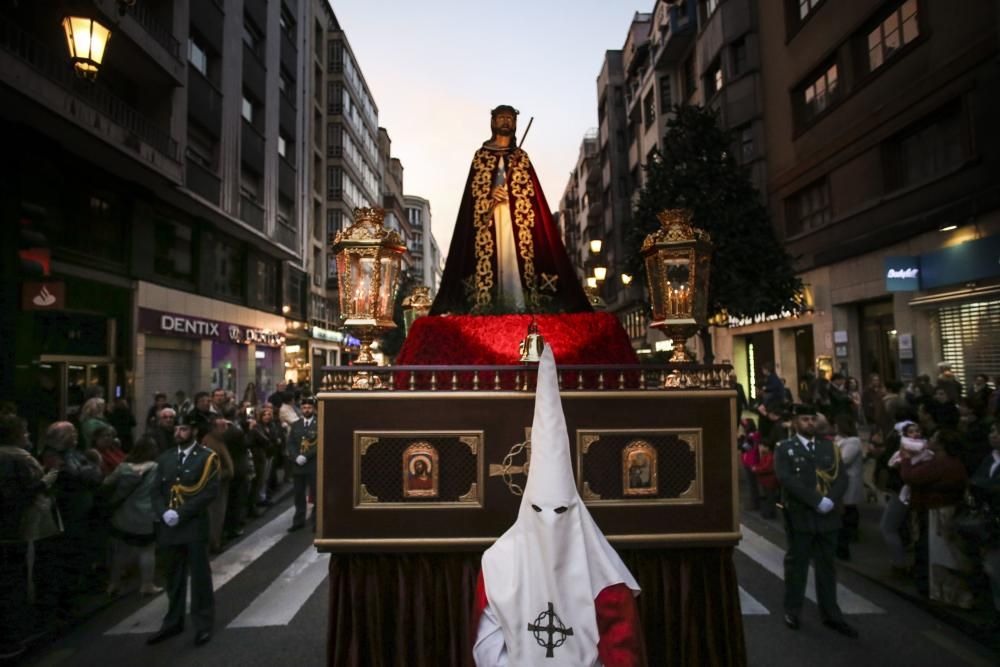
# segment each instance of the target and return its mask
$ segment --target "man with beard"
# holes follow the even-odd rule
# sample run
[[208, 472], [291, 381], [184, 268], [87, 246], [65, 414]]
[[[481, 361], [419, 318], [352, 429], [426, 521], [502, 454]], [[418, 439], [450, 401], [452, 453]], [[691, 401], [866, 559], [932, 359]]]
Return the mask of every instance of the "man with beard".
[[779, 444], [775, 453], [775, 473], [781, 485], [788, 545], [784, 561], [785, 579], [784, 620], [789, 629], [798, 630], [800, 626], [799, 616], [804, 600], [809, 564], [814, 563], [817, 602], [824, 624], [843, 635], [853, 638], [857, 637], [857, 631], [846, 623], [837, 602], [834, 557], [841, 520], [838, 507], [846, 491], [848, 480], [842, 468], [838, 450], [831, 440], [817, 437], [817, 420], [815, 408], [797, 403], [792, 410], [795, 435]]
[[[294, 489], [295, 514], [289, 532], [297, 531], [305, 526], [307, 503], [306, 493], [308, 489], [315, 503], [317, 496], [316, 482], [317, 476], [317, 436], [318, 426], [315, 414], [316, 406], [316, 399], [311, 397], [301, 399], [302, 419], [293, 423], [287, 441], [287, 455], [293, 463], [292, 470]], [[311, 517], [312, 527], [315, 532], [315, 507]]]
[[525, 312], [588, 312], [592, 310], [563, 245], [558, 227], [552, 220], [550, 210], [527, 154], [516, 146], [516, 108], [502, 104], [491, 111], [492, 136], [475, 154], [459, 211], [443, 277], [431, 314], [461, 313], [491, 314]]
[[157, 461], [156, 482], [152, 492], [153, 513], [158, 517], [157, 538], [167, 575], [168, 610], [160, 630], [146, 641], [152, 646], [183, 632], [187, 603], [188, 573], [191, 580], [191, 614], [196, 631], [195, 646], [202, 646], [210, 640], [214, 616], [214, 596], [208, 549], [209, 531], [208, 505], [219, 493], [220, 464], [217, 455], [197, 441], [195, 429], [197, 422], [191, 415], [182, 415], [175, 426], [175, 447], [162, 454]]

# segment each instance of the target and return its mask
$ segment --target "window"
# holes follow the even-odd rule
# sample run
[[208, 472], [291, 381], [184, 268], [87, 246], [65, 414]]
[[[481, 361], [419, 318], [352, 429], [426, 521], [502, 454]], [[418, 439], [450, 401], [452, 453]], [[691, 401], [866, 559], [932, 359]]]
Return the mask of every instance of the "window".
[[254, 105], [245, 95], [242, 97], [241, 114], [243, 119], [252, 124], [254, 119]]
[[313, 264], [312, 269], [314, 286], [321, 286], [323, 283], [324, 274], [323, 257], [322, 250], [315, 248], [313, 250]]
[[327, 227], [328, 243], [332, 243], [335, 236], [342, 229], [343, 221], [343, 212], [338, 209], [331, 209], [327, 211]]
[[656, 109], [654, 91], [650, 90], [647, 94], [644, 100], [643, 108], [644, 118], [644, 125], [647, 130], [655, 123]]
[[705, 21], [714, 14], [719, 5], [719, 0], [702, 0], [701, 5], [703, 21]]
[[244, 283], [243, 258], [240, 247], [234, 243], [221, 239], [216, 239], [214, 246], [213, 288], [216, 295], [232, 299], [242, 299], [242, 287]]
[[254, 294], [254, 305], [269, 310], [277, 310], [277, 268], [275, 262], [269, 259], [257, 258], [255, 262], [255, 270], [253, 278]]
[[279, 16], [279, 26], [283, 33], [294, 43], [296, 30], [296, 21], [290, 11], [282, 3]]
[[745, 164], [754, 158], [754, 146], [752, 125], [748, 124], [739, 128], [740, 149], [741, 163]]
[[828, 181], [824, 178], [800, 191], [786, 201], [786, 236], [794, 236], [827, 224], [832, 220]]
[[327, 199], [338, 199], [342, 196], [343, 190], [343, 173], [341, 168], [336, 166], [327, 168]]
[[660, 105], [661, 113], [668, 113], [672, 105], [671, 76], [667, 75], [664, 75], [660, 77]]
[[836, 62], [827, 68], [797, 93], [799, 97], [800, 119], [801, 123], [808, 123], [828, 108], [836, 98], [838, 91], [838, 70]]
[[710, 66], [705, 76], [705, 95], [706, 101], [721, 90], [723, 83], [722, 71], [720, 62], [716, 59]]
[[206, 169], [211, 171], [215, 171], [215, 141], [209, 134], [203, 131], [196, 123], [188, 122], [188, 137], [186, 155]]
[[960, 102], [954, 102], [930, 117], [907, 129], [887, 144], [887, 184], [892, 190], [919, 184], [949, 171], [961, 165], [965, 157], [961, 109]]
[[800, 21], [805, 19], [823, 0], [797, 0], [798, 6], [798, 15]]
[[259, 57], [263, 58], [263, 33], [255, 26], [250, 18], [245, 16], [243, 24], [243, 31], [242, 36], [244, 44], [255, 54]]
[[695, 75], [695, 70], [694, 55], [692, 52], [684, 62], [684, 71], [685, 99], [689, 99], [695, 92], [697, 87]]
[[191, 227], [165, 218], [158, 218], [154, 224], [154, 272], [165, 277], [188, 280], [193, 280], [193, 231]]
[[873, 71], [880, 67], [902, 47], [914, 40], [919, 34], [919, 29], [917, 11], [917, 0], [907, 0], [900, 7], [896, 9], [867, 35], [868, 71]]
[[208, 58], [206, 50], [202, 46], [194, 35], [189, 36], [189, 43], [188, 57], [189, 63], [203, 75], [208, 77]]
[[241, 196], [256, 202], [260, 202], [260, 176], [245, 165], [241, 165], [240, 182], [240, 190]]
[[731, 43], [730, 49], [731, 55], [731, 68], [733, 77], [741, 76], [746, 71], [747, 65], [747, 50], [745, 37]]
[[279, 92], [290, 100], [294, 99], [295, 95], [295, 85], [283, 71], [279, 73]]
[[279, 133], [278, 140], [278, 154], [282, 157], [287, 157], [287, 143], [285, 137]]

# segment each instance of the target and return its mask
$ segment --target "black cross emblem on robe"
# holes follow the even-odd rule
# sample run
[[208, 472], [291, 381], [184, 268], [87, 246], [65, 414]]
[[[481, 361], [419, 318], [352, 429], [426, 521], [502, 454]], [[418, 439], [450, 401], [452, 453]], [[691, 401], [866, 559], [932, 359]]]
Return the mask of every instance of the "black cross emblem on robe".
[[[537, 643], [546, 649], [546, 658], [554, 657], [553, 650], [563, 645], [568, 637], [574, 634], [572, 628], [566, 628], [554, 610], [553, 603], [549, 602], [547, 611], [541, 612], [536, 618], [534, 622], [527, 625], [527, 629], [532, 633]], [[557, 634], [561, 635], [558, 639], [554, 638]], [[547, 634], [547, 638], [542, 636]]]

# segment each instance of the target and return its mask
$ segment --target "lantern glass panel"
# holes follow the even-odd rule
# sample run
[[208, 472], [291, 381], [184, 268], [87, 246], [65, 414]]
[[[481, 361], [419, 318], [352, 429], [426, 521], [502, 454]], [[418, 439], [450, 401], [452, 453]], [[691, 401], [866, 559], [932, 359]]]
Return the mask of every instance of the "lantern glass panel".
[[692, 311], [692, 306], [690, 280], [690, 260], [686, 258], [671, 258], [664, 261], [668, 291], [667, 296], [667, 315], [689, 317]]
[[382, 319], [392, 319], [397, 283], [397, 274], [399, 266], [398, 257], [394, 254], [384, 255], [380, 258], [381, 279], [379, 288], [377, 318]]
[[351, 263], [351, 276], [350, 283], [352, 291], [350, 311], [356, 317], [361, 318], [369, 316], [369, 305], [371, 301], [372, 279], [375, 266], [375, 257], [363, 255], [353, 255]]

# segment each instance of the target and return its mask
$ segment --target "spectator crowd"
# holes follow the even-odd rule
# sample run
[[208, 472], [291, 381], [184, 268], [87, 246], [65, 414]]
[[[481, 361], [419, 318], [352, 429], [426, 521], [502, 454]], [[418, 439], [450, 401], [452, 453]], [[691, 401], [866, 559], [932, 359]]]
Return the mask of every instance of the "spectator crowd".
[[163, 573], [158, 571], [155, 537], [157, 517], [151, 501], [158, 458], [177, 451], [173, 431], [179, 413], [194, 419], [197, 440], [219, 455], [221, 491], [209, 507], [211, 553], [218, 553], [243, 533], [247, 520], [263, 515], [291, 476], [297, 455], [286, 450], [289, 432], [302, 417], [302, 391], [283, 383], [265, 401], [250, 384], [240, 401], [225, 389], [197, 393], [190, 399], [178, 391], [173, 404], [160, 392], [140, 425], [122, 398], [109, 405], [98, 394], [88, 399], [71, 421], [57, 421], [44, 428], [38, 443], [32, 443], [28, 426], [13, 404], [0, 405], [0, 652], [0, 660], [16, 658], [33, 642], [58, 632], [89, 612], [96, 597], [114, 598], [129, 593], [154, 596], [162, 592]]
[[[849, 482], [842, 509], [842, 524], [835, 553], [840, 560], [851, 560], [851, 544], [859, 539], [859, 508], [867, 504], [881, 507], [880, 535], [865, 535], [865, 540], [880, 540], [884, 546], [887, 576], [912, 582], [919, 594], [938, 603], [970, 610], [976, 606], [977, 591], [989, 591], [993, 627], [1000, 628], [1000, 389], [984, 374], [976, 375], [972, 387], [963, 387], [948, 364], [941, 363], [936, 380], [925, 374], [905, 385], [897, 381], [882, 382], [878, 374], [871, 374], [864, 385], [840, 372], [827, 378], [807, 374], [798, 388], [801, 399], [814, 405], [818, 413], [817, 435], [834, 441]], [[756, 399], [749, 408], [754, 415], [741, 417], [738, 443], [743, 469], [743, 487], [748, 490], [748, 509], [767, 519], [776, 519], [780, 490], [774, 470], [774, 448], [791, 435], [791, 394], [767, 363]]]

